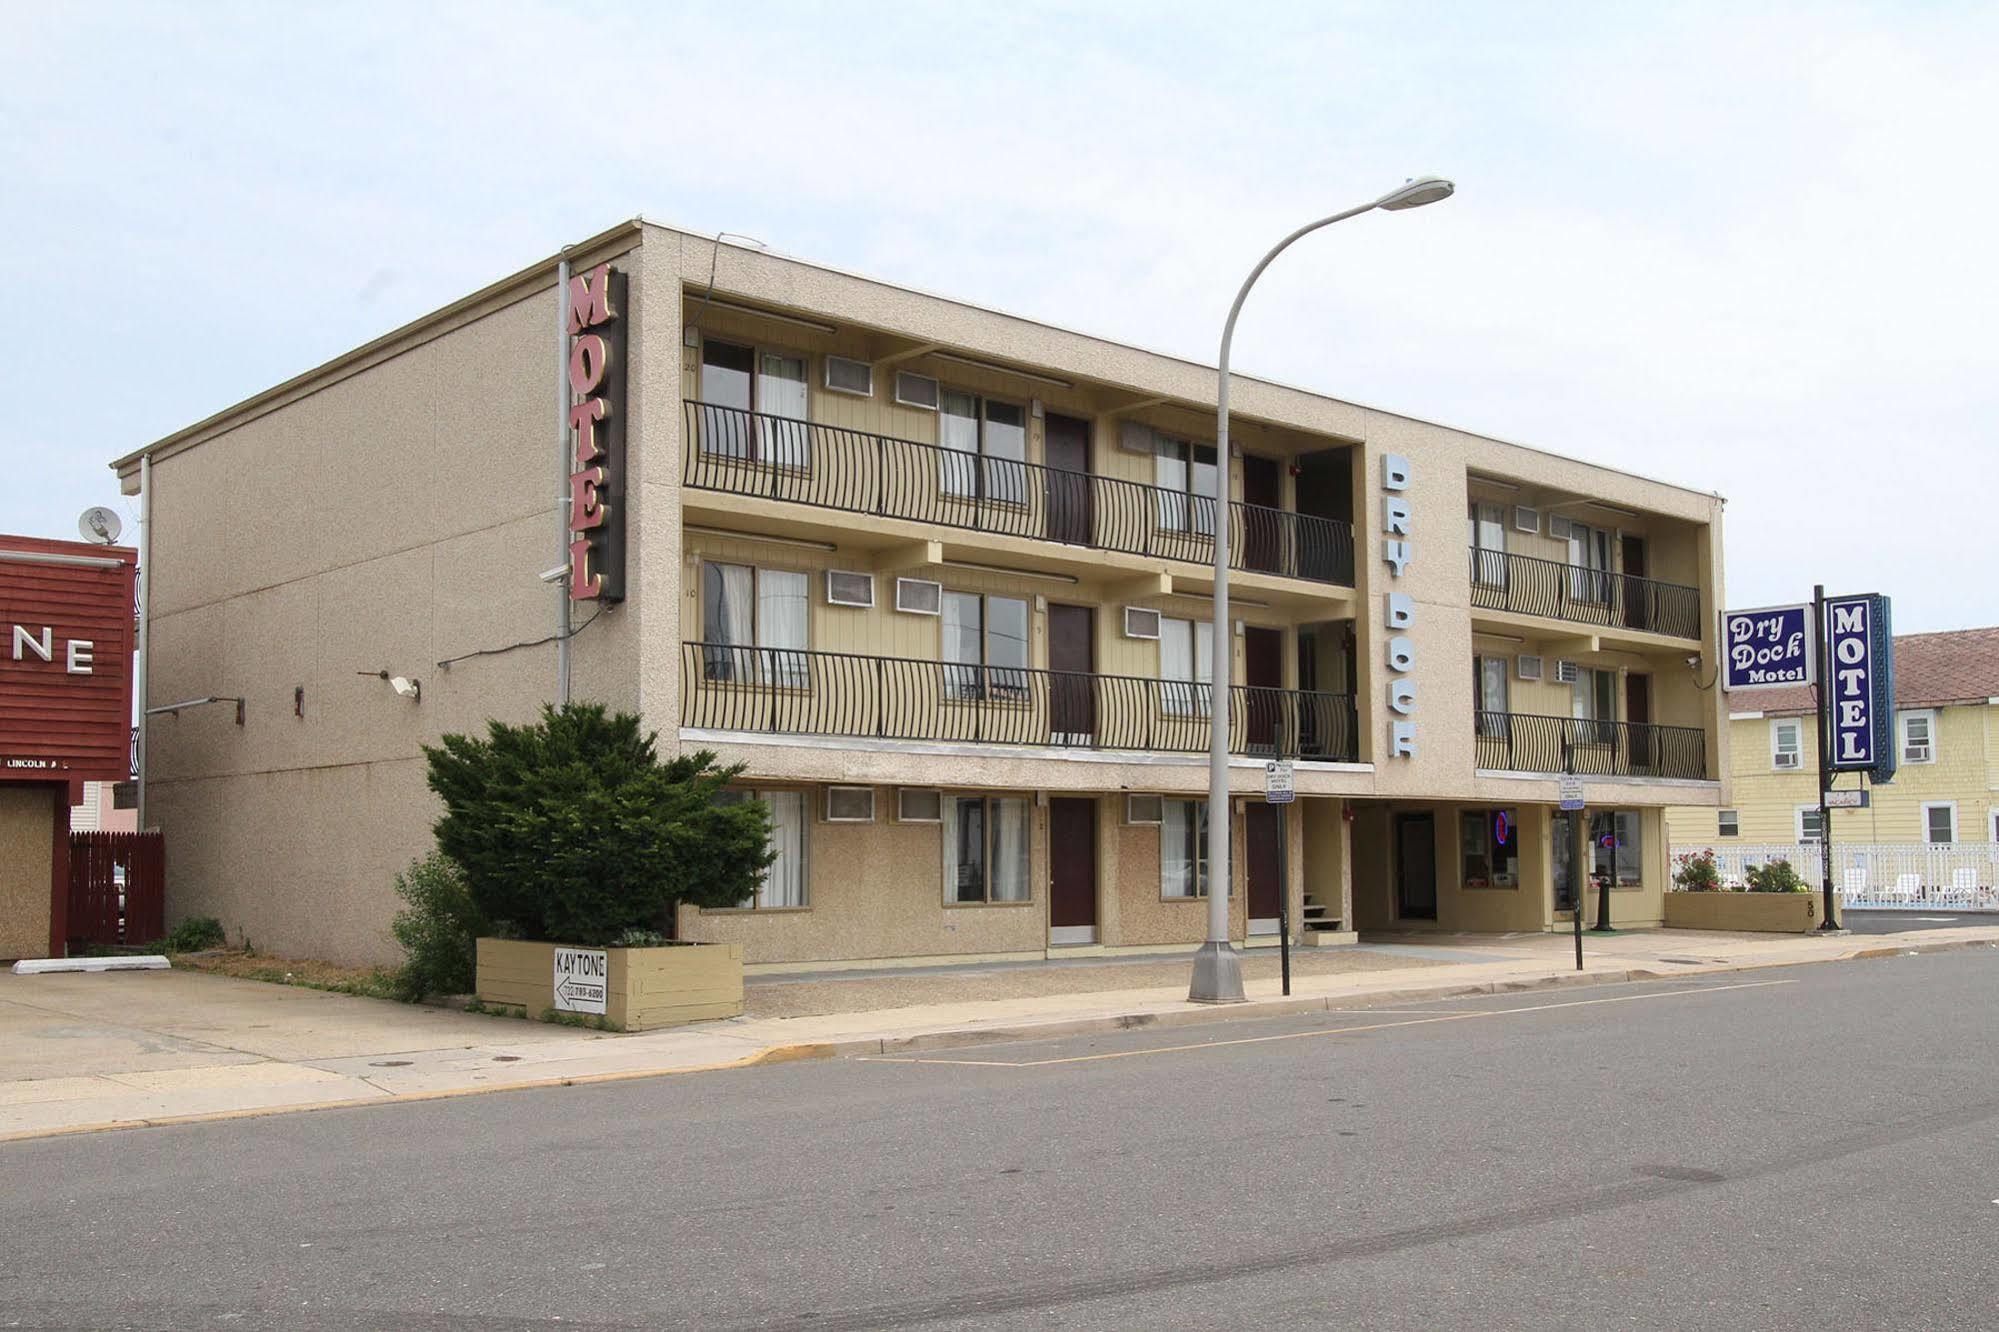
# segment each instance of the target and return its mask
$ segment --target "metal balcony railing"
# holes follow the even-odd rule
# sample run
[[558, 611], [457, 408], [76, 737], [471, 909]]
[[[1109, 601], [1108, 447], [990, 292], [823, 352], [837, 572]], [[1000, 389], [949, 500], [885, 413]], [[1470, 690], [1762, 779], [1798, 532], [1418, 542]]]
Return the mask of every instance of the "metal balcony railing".
[[1558, 774], [1569, 770], [1584, 776], [1651, 776], [1700, 781], [1708, 776], [1704, 731], [1698, 728], [1482, 711], [1474, 713], [1478, 768]]
[[[942, 526], [1199, 563], [1212, 562], [1216, 507], [1214, 499], [1161, 487], [687, 400], [683, 482], [689, 487], [780, 500], [850, 513], [886, 516]], [[1353, 530], [1349, 522], [1232, 501], [1230, 508], [1231, 568], [1352, 587], [1354, 578]]]
[[1701, 636], [1702, 615], [1698, 588], [1495, 550], [1470, 548], [1469, 557], [1472, 606], [1606, 626], [1629, 628], [1688, 638]]
[[[699, 642], [683, 643], [681, 725], [686, 728], [914, 741], [1206, 754], [1213, 688], [1202, 683]], [[1230, 691], [1230, 735], [1233, 753], [1252, 756], [1353, 762], [1358, 753], [1355, 703], [1352, 695], [1236, 685]]]

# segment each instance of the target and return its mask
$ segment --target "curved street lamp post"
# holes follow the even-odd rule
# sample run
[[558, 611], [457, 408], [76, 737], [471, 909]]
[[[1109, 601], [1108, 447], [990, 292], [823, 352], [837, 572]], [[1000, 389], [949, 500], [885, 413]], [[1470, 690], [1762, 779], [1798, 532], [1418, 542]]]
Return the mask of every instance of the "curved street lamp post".
[[1242, 1002], [1245, 997], [1239, 958], [1229, 942], [1230, 835], [1228, 769], [1232, 660], [1232, 631], [1229, 617], [1230, 457], [1228, 437], [1231, 345], [1237, 319], [1253, 284], [1280, 253], [1308, 233], [1373, 210], [1400, 211], [1443, 200], [1454, 192], [1454, 183], [1435, 176], [1416, 178], [1372, 201], [1312, 222], [1292, 232], [1266, 253], [1244, 281], [1228, 313], [1220, 345], [1216, 445], [1216, 479], [1213, 574], [1212, 673], [1210, 692], [1211, 735], [1208, 810], [1208, 937], [1195, 956], [1189, 999], [1195, 1002]]

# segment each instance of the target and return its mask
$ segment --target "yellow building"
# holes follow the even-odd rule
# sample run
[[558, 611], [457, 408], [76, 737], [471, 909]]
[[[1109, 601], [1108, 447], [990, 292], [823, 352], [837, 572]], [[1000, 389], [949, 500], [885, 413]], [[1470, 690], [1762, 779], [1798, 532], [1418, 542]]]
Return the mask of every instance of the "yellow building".
[[[1657, 923], [1666, 875], [1665, 808], [1717, 804], [1727, 744], [1720, 699], [1697, 684], [1715, 658], [1723, 502], [1718, 497], [1295, 388], [1238, 376], [1229, 458], [1214, 451], [1215, 369], [713, 239], [634, 221], [569, 249], [577, 318], [564, 322], [554, 257], [116, 463], [151, 515], [149, 703], [213, 695], [245, 698], [241, 727], [215, 709], [149, 725], [148, 818], [169, 840], [170, 912], [212, 914], [276, 951], [365, 960], [389, 955], [390, 878], [431, 841], [422, 744], [535, 713], [556, 689], [555, 598], [622, 581], [622, 594], [575, 604], [573, 696], [639, 712], [669, 752], [704, 748], [746, 768], [740, 797], [769, 803], [781, 852], [760, 893], [736, 911], [681, 912], [682, 937], [741, 943], [753, 969], [1194, 948], [1205, 935], [1208, 716], [1225, 705], [1232, 719], [1234, 937], [1274, 943], [1281, 902], [1309, 942], [1352, 940], [1355, 929], [1550, 929], [1593, 873], [1612, 880], [1618, 923]], [[1232, 691], [1210, 689], [1213, 532], [1230, 524]], [[1297, 801], [1284, 822], [1262, 798], [1266, 760], [1294, 760]], [[1584, 776], [1589, 813], [1556, 811], [1563, 767]], [[559, 453], [591, 441], [569, 477], [561, 522], [551, 504]], [[1216, 512], [1218, 465], [1237, 500]]]
[[[1999, 627], [1896, 636], [1896, 777], [1892, 783], [1869, 790], [1867, 808], [1831, 811], [1834, 845], [1938, 845], [1999, 842]], [[1675, 849], [1812, 842], [1818, 837], [1816, 713], [1810, 689], [1740, 692], [1728, 698], [1731, 761], [1726, 808], [1676, 807], [1669, 812], [1670, 837]], [[1858, 774], [1841, 774], [1836, 787], [1858, 786]]]

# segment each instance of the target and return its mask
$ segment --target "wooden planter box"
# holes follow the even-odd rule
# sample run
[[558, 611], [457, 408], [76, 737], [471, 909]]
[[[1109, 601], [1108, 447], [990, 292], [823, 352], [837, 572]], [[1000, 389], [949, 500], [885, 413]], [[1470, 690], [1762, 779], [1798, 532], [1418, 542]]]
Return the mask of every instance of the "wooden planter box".
[[1666, 927], [1722, 931], [1775, 932], [1808, 932], [1820, 925], [1820, 896], [1817, 892], [1789, 893], [1765, 893], [1722, 891], [1697, 892], [1671, 891], [1664, 894], [1664, 923]]
[[[674, 944], [659, 947], [602, 949], [608, 960], [604, 1017], [624, 1031], [639, 1031], [740, 1015], [745, 1001], [741, 944]], [[555, 1006], [555, 952], [571, 946], [540, 942], [480, 938], [477, 942], [476, 989], [483, 1003], [522, 1008], [529, 1017], [538, 1019]]]

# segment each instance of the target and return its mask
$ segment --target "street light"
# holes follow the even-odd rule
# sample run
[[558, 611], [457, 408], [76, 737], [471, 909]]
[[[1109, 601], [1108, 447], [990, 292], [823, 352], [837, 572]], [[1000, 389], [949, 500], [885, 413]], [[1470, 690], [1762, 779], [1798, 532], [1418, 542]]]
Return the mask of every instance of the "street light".
[[1237, 318], [1254, 283], [1281, 252], [1308, 233], [1376, 209], [1399, 211], [1419, 207], [1451, 196], [1454, 183], [1437, 176], [1415, 178], [1370, 202], [1315, 221], [1292, 232], [1266, 253], [1244, 281], [1228, 314], [1220, 345], [1216, 445], [1216, 482], [1214, 536], [1210, 769], [1208, 808], [1208, 937], [1195, 957], [1189, 1000], [1196, 1002], [1242, 1002], [1245, 996], [1239, 959], [1229, 942], [1230, 830], [1227, 775], [1232, 664], [1232, 635], [1229, 617], [1230, 457], [1228, 436], [1231, 345]]

